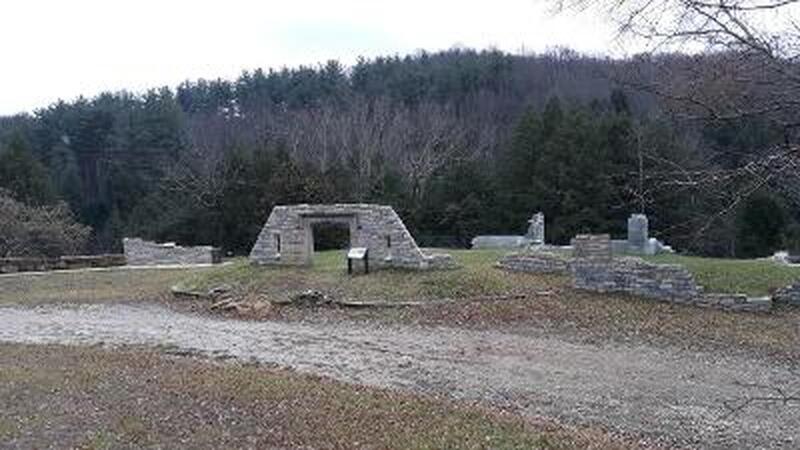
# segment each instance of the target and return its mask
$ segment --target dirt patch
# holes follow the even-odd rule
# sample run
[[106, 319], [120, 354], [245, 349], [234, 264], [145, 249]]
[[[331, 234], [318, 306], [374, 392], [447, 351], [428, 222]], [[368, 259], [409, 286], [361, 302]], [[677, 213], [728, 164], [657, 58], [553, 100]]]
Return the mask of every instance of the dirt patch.
[[[780, 360], [800, 360], [800, 307], [777, 306], [768, 314], [738, 313], [706, 309], [690, 306], [656, 302], [627, 295], [600, 294], [584, 292], [552, 283], [542, 290], [531, 289], [528, 293], [413, 302], [394, 308], [350, 308], [333, 305], [322, 308], [299, 308], [288, 305], [271, 304], [258, 294], [234, 298], [238, 309], [210, 311], [213, 300], [192, 301], [168, 299], [167, 303], [176, 310], [220, 314], [231, 319], [339, 323], [343, 321], [378, 322], [388, 324], [455, 327], [476, 330], [498, 330], [520, 334], [545, 331], [568, 338], [596, 342], [607, 341], [647, 345], [672, 346], [687, 349], [728, 353], [745, 353]], [[396, 306], [404, 303], [394, 302]]]
[[325, 379], [280, 370], [230, 363], [222, 364], [142, 350], [108, 351], [94, 348], [0, 345], [0, 424], [0, 441], [5, 448], [47, 448], [55, 445], [65, 448], [374, 448], [582, 448], [613, 449], [634, 448], [597, 430], [568, 428], [540, 421], [526, 420], [501, 411], [467, 404], [342, 384]]

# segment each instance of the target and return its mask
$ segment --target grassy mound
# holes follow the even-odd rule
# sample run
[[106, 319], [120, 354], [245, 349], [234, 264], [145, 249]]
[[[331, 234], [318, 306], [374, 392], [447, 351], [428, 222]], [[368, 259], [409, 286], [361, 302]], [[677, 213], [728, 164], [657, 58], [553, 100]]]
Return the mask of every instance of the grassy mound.
[[241, 294], [258, 294], [269, 300], [281, 300], [293, 292], [309, 289], [316, 289], [341, 300], [368, 301], [420, 301], [440, 299], [459, 299], [489, 296], [521, 294], [532, 291], [547, 289], [554, 284], [563, 284], [566, 278], [557, 276], [532, 276], [524, 274], [512, 274], [495, 269], [493, 265], [502, 256], [502, 252], [491, 250], [469, 251], [449, 251], [459, 265], [459, 269], [435, 271], [385, 270], [372, 272], [368, 275], [347, 275], [345, 253], [341, 251], [317, 252], [311, 268], [275, 267], [252, 266], [246, 259], [237, 259], [232, 264], [209, 271], [196, 273], [182, 282], [180, 288], [192, 291], [205, 292], [212, 287], [224, 284], [230, 285]]

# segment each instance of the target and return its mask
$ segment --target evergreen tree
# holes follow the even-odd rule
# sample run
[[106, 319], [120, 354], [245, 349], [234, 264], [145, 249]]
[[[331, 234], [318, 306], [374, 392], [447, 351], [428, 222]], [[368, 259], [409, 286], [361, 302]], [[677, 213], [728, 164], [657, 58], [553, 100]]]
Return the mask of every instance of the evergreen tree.
[[0, 187], [9, 191], [17, 200], [27, 204], [40, 205], [54, 203], [57, 199], [56, 192], [50, 180], [50, 175], [46, 167], [32, 155], [28, 145], [21, 135], [13, 137], [7, 149], [0, 151]]

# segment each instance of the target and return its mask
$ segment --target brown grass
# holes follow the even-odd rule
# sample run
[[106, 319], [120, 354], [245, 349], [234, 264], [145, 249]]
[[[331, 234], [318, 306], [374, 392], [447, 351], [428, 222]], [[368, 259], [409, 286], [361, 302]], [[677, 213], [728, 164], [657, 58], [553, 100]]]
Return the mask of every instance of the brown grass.
[[0, 421], [0, 441], [12, 447], [37, 448], [55, 446], [66, 448], [242, 448], [547, 448], [564, 449], [583, 448], [610, 449], [633, 448], [598, 430], [567, 428], [550, 423], [529, 421], [505, 412], [467, 404], [342, 384], [325, 379], [252, 366], [220, 364], [183, 357], [168, 357], [155, 352], [131, 350], [110, 352], [99, 349], [43, 346], [0, 345]]
[[109, 301], [130, 301], [155, 299], [169, 292], [170, 286], [187, 277], [189, 273], [201, 273], [207, 269], [202, 268], [184, 269], [137, 269], [115, 268], [113, 269], [65, 271], [45, 273], [28, 273], [0, 276], [0, 304], [39, 304], [61, 302], [95, 303]]

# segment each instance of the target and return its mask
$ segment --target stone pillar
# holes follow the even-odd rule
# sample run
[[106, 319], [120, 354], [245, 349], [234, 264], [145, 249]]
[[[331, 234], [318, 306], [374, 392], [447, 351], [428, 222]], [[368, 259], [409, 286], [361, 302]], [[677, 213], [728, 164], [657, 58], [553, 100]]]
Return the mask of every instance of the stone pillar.
[[533, 244], [540, 245], [545, 243], [545, 220], [543, 212], [536, 212], [529, 221], [529, 227], [527, 232], [526, 237], [531, 240]]
[[628, 239], [627, 239], [629, 248], [643, 251], [648, 244], [649, 239], [648, 224], [648, 219], [646, 215], [642, 214], [632, 214], [628, 220]]

